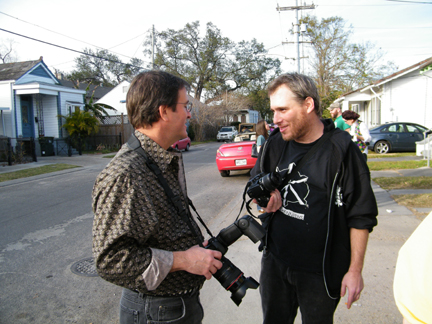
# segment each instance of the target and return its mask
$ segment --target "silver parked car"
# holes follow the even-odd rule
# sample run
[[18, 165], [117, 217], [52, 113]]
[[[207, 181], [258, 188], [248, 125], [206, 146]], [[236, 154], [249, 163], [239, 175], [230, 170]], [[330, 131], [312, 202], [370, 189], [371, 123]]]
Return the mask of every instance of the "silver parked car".
[[231, 141], [238, 133], [238, 132], [235, 126], [223, 126], [219, 131], [217, 135], [217, 141]]
[[426, 135], [432, 132], [431, 130], [423, 126], [414, 123], [396, 122], [382, 125], [370, 129], [370, 134], [372, 138], [369, 144], [369, 149], [373, 150], [377, 153], [381, 154], [385, 154], [391, 151], [416, 151], [416, 142], [423, 140]]

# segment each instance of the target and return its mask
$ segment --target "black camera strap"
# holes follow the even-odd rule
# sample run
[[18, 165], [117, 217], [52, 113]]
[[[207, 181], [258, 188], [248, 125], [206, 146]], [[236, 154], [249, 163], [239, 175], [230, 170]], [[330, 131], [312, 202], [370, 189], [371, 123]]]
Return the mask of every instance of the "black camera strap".
[[[323, 135], [302, 158], [296, 165], [289, 174], [285, 175], [285, 180], [289, 180], [301, 169], [311, 156], [315, 154], [318, 150], [324, 143], [325, 141], [333, 135], [335, 129], [332, 130], [323, 134]], [[266, 213], [258, 217], [262, 221], [263, 227], [265, 223], [266, 232], [268, 233], [274, 213], [270, 213], [268, 214]], [[266, 235], [262, 241], [262, 243], [259, 248], [260, 252], [261, 251], [266, 248], [267, 244], [268, 236]], [[250, 199], [246, 204], [246, 208], [251, 215], [255, 217], [252, 213], [250, 206], [252, 199]], [[281, 161], [285, 153], [288, 143], [286, 143], [280, 158]], [[243, 195], [243, 202], [242, 209], [245, 203], [245, 198], [247, 186]], [[260, 159], [264, 159], [264, 154], [262, 154]]]
[[[127, 143], [130, 148], [137, 152], [144, 157], [146, 164], [149, 168], [157, 177], [165, 192], [172, 203], [183, 220], [188, 226], [192, 232], [196, 237], [200, 239], [200, 235], [192, 224], [191, 221], [192, 216], [189, 210], [182, 205], [180, 196], [174, 194], [165, 178], [164, 177], [160, 169], [150, 156], [149, 157], [142, 147], [139, 141], [133, 133]], [[198, 220], [199, 220], [206, 230], [210, 237], [214, 237], [198, 213], [191, 200], [187, 196], [187, 202], [189, 206], [191, 206], [197, 215]], [[202, 247], [202, 241], [198, 244]]]

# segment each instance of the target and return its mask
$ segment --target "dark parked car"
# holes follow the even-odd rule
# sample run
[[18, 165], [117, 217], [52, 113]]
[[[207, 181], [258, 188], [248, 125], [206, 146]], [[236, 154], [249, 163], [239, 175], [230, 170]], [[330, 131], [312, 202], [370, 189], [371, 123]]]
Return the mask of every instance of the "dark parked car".
[[368, 147], [377, 153], [381, 154], [385, 154], [391, 151], [416, 151], [416, 142], [423, 140], [425, 131], [429, 135], [432, 131], [425, 127], [417, 124], [411, 123], [397, 122], [395, 123], [390, 123], [378, 126], [370, 130], [370, 134], [372, 138]]

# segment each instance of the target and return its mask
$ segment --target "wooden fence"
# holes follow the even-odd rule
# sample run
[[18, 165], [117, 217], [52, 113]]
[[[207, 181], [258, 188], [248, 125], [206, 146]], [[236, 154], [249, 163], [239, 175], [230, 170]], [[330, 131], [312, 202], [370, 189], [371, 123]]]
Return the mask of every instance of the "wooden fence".
[[133, 132], [133, 128], [131, 124], [130, 124], [128, 120], [128, 116], [121, 114], [122, 115], [110, 116], [106, 116], [98, 119], [100, 122], [99, 127], [99, 131], [95, 136], [117, 136], [121, 133], [122, 143], [123, 144], [128, 141]]

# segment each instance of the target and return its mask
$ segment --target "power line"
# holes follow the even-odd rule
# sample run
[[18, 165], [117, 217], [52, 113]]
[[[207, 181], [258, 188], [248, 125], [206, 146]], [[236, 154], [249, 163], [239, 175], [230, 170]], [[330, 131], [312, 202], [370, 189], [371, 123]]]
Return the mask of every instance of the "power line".
[[[0, 30], [9, 33], [25, 38], [39, 42], [52, 46], [74, 52], [84, 55], [89, 56], [111, 62], [124, 65], [128, 65], [136, 68], [143, 69], [145, 68], [138, 66], [136, 66], [131, 64], [105, 58], [95, 55], [72, 49], [62, 46], [44, 41], [27, 36], [10, 31], [0, 28]], [[145, 62], [148, 63], [150, 62]]]
[[415, 1], [397, 0], [384, 0], [387, 1], [400, 2], [414, 4], [432, 4], [432, 2]]
[[381, 30], [392, 29], [390, 30], [399, 29], [404, 29], [402, 30], [411, 29], [432, 29], [432, 26], [418, 27], [409, 27], [403, 26], [405, 27], [351, 27], [354, 29], [368, 29]]
[[[67, 35], [65, 35], [55, 31], [49, 29], [30, 22], [21, 19], [0, 11], [0, 14], [2, 14], [9, 17], [17, 20], [37, 27], [48, 31], [62, 36], [82, 43], [98, 48], [102, 50], [108, 50], [108, 49], [89, 43], [72, 37]], [[121, 43], [117, 45], [111, 47], [110, 49], [120, 46], [137, 38], [147, 33], [148, 32], [145, 32], [141, 34]], [[112, 53], [126, 57], [130, 59], [132, 59], [133, 58], [126, 55], [112, 51], [111, 50]]]

